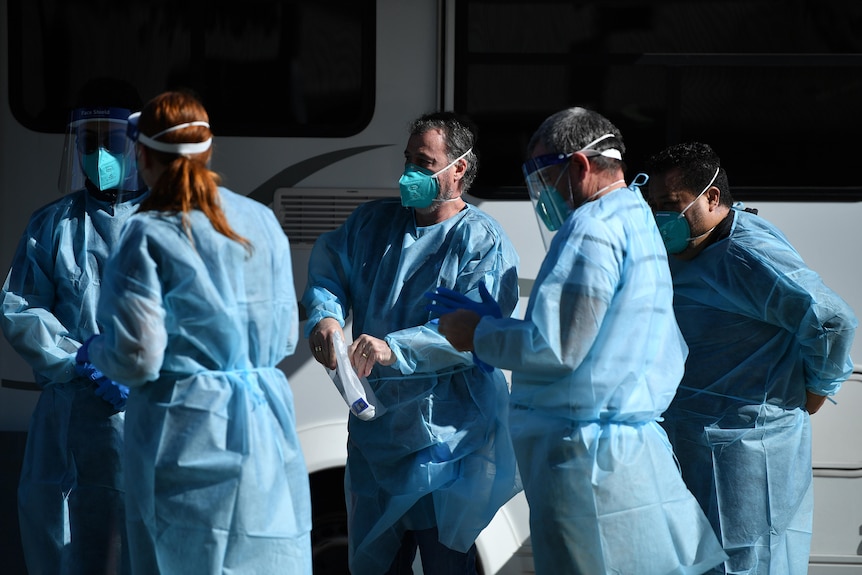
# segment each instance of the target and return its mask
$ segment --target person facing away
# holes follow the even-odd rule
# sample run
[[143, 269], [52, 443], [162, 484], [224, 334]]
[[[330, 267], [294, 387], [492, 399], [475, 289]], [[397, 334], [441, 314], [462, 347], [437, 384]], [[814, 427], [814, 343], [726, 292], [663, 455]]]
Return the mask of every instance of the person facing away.
[[302, 302], [309, 316], [306, 331], [315, 360], [333, 370], [336, 364], [332, 337], [352, 318], [353, 340], [346, 351], [359, 376], [366, 377], [386, 413], [366, 422], [350, 415], [345, 487], [348, 512], [349, 563], [352, 574], [412, 573], [411, 567], [418, 545], [425, 575], [475, 573], [475, 539], [501, 506], [521, 489], [507, 425], [508, 386], [501, 372], [474, 363], [470, 354], [456, 352], [437, 331], [435, 322], [424, 308], [423, 294], [439, 285], [475, 295], [481, 281], [499, 300], [505, 314], [513, 313], [518, 301], [517, 269], [519, 257], [498, 222], [462, 199], [478, 171], [473, 134], [467, 123], [450, 112], [436, 112], [413, 121], [405, 152], [405, 169], [399, 184], [401, 197], [371, 201], [358, 207], [341, 227], [318, 238], [310, 258], [308, 283]]
[[458, 350], [473, 350], [481, 361], [512, 371], [510, 427], [530, 512], [531, 537], [536, 574], [700, 574], [726, 558], [699, 505], [683, 483], [666, 436], [657, 421], [670, 403], [681, 377], [687, 349], [673, 315], [671, 280], [667, 266], [667, 257], [650, 210], [638, 189], [645, 179], [639, 176], [629, 185], [625, 184], [623, 156], [625, 148], [621, 133], [605, 116], [577, 106], [548, 116], [531, 138], [523, 172], [542, 227], [554, 233], [531, 294], [523, 321], [440, 304], [439, 329]]
[[126, 421], [127, 524], [133, 572], [148, 575], [161, 574], [272, 573], [311, 574], [310, 497], [307, 472], [296, 431], [292, 394], [285, 376], [275, 365], [294, 350], [298, 335], [298, 314], [288, 241], [270, 209], [218, 185], [221, 179], [208, 169], [213, 142], [207, 112], [198, 100], [185, 92], [164, 92], [147, 103], [140, 114], [129, 119], [140, 172], [152, 191], [136, 215], [128, 220], [107, 264], [97, 315], [103, 333], [88, 341], [79, 353], [109, 377], [130, 387]]
[[854, 369], [849, 355], [857, 323], [853, 310], [810, 269], [780, 230], [757, 214], [733, 204], [726, 172], [717, 154], [706, 144], [695, 142], [674, 145], [650, 157], [647, 164], [650, 176], [648, 194], [669, 253], [676, 315], [690, 351], [683, 380], [663, 422], [677, 455], [685, 481], [702, 506], [730, 558], [713, 573], [747, 573], [753, 575], [794, 575], [807, 573], [813, 518], [813, 493], [810, 415], [820, 408], [827, 396], [835, 394]]
[[89, 365], [76, 366], [76, 352], [83, 342], [101, 330], [95, 317], [101, 278], [110, 249], [116, 244], [122, 225], [137, 209], [147, 190], [138, 176], [132, 151], [125, 136], [128, 115], [141, 107], [136, 90], [122, 82], [101, 78], [88, 81], [79, 93], [68, 125], [59, 181], [63, 196], [35, 211], [26, 226], [2, 289], [3, 310], [0, 324], [9, 343], [33, 369], [35, 380], [42, 390], [31, 418], [18, 489], [18, 513], [24, 557], [29, 574], [96, 573], [128, 573], [128, 559], [124, 527], [122, 450], [125, 391]]

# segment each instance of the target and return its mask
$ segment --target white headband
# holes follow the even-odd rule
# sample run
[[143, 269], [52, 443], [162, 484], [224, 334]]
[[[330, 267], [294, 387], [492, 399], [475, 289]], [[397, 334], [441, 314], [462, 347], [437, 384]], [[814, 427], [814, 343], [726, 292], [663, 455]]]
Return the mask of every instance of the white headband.
[[[204, 152], [211, 147], [212, 141], [211, 137], [204, 141], [194, 143], [171, 143], [156, 141], [155, 139], [167, 133], [189, 127], [200, 126], [210, 128], [209, 123], [202, 121], [194, 121], [176, 125], [160, 132], [151, 137], [138, 133], [136, 140], [148, 147], [155, 150], [168, 153], [172, 153], [187, 156]], [[136, 121], [140, 114], [139, 112], [130, 116], [130, 121], [134, 116]]]
[[[622, 155], [619, 150], [611, 148], [603, 151], [592, 150], [595, 154], [611, 158], [622, 161]], [[603, 135], [584, 146], [579, 152], [583, 152], [588, 150], [596, 144], [606, 139], [617, 137], [613, 134], [609, 133]]]

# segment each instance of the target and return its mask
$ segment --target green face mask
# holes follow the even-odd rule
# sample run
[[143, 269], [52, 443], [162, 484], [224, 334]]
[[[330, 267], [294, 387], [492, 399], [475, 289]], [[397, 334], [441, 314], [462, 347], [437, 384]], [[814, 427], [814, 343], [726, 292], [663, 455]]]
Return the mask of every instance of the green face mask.
[[124, 176], [123, 164], [124, 156], [122, 153], [114, 153], [102, 148], [97, 150], [83, 155], [82, 162], [84, 172], [89, 180], [101, 191], [117, 188], [123, 180]]
[[404, 172], [399, 181], [399, 185], [402, 205], [405, 207], [426, 208], [430, 206], [437, 197], [439, 190], [439, 184], [435, 172], [434, 174], [409, 162], [405, 168]]
[[553, 186], [546, 186], [538, 195], [535, 205], [536, 212], [540, 219], [549, 231], [553, 232], [558, 230], [573, 211], [564, 199], [558, 190], [557, 185], [561, 177], [565, 173], [565, 169], [559, 175]]
[[399, 181], [399, 186], [401, 199], [403, 207], [427, 208], [436, 200], [439, 193], [439, 184], [437, 176], [450, 168], [472, 151], [470, 148], [442, 169], [433, 173], [412, 163], [408, 163]]
[[[532, 157], [523, 164], [522, 169], [529, 193], [539, 219], [549, 231], [556, 232], [574, 210], [565, 200], [563, 195], [559, 193], [558, 184], [562, 174], [566, 172], [566, 167], [560, 165], [567, 163], [574, 153], [582, 153], [587, 156], [599, 155], [619, 160], [622, 159], [621, 151], [613, 148], [601, 151], [594, 150], [593, 146], [602, 141], [616, 137], [613, 133], [607, 133], [591, 141], [576, 152], [568, 153], [559, 152]], [[547, 168], [558, 166], [561, 171], [557, 176], [553, 184], [549, 183]], [[607, 189], [606, 187], [593, 194], [598, 195]], [[568, 194], [571, 198], [571, 184]]]
[[656, 211], [654, 215], [656, 223], [668, 253], [673, 254], [678, 254], [684, 251], [689, 245], [691, 241], [695, 240], [705, 234], [692, 237], [690, 226], [684, 215], [695, 203], [713, 184], [719, 173], [719, 168], [716, 168], [714, 175], [709, 182], [703, 189], [681, 212], [667, 211]]

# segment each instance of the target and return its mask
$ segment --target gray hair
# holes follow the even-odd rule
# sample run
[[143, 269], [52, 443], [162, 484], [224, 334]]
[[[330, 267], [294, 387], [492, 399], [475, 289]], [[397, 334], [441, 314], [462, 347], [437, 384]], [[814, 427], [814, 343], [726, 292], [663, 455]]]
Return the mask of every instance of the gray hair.
[[[530, 139], [527, 149], [528, 158], [540, 142], [551, 153], [571, 153], [580, 150], [589, 143], [606, 134], [613, 134], [614, 138], [608, 138], [597, 143], [591, 148], [600, 151], [616, 148], [624, 157], [625, 147], [621, 133], [613, 123], [599, 113], [580, 107], [573, 107], [558, 112], [545, 119]], [[620, 167], [621, 161], [601, 156], [595, 156], [591, 158], [600, 168], [606, 169]]]
[[462, 193], [466, 193], [477, 175], [478, 169], [478, 157], [474, 149], [476, 136], [466, 120], [453, 112], [435, 112], [426, 114], [412, 122], [409, 129], [410, 135], [420, 135], [430, 130], [437, 129], [441, 131], [444, 137], [448, 162], [452, 162], [457, 158], [463, 155], [468, 165], [461, 182], [462, 188]]

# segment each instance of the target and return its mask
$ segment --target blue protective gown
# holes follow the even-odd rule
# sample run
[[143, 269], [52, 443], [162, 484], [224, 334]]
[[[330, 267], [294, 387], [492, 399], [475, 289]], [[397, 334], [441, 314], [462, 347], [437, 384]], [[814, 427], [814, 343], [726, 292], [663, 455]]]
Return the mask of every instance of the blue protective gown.
[[512, 370], [511, 430], [530, 511], [531, 538], [537, 574], [581, 575], [616, 574], [660, 575], [701, 573], [724, 559], [724, 554], [696, 500], [685, 487], [666, 436], [656, 421], [671, 401], [682, 376], [686, 347], [673, 315], [671, 282], [666, 253], [651, 213], [636, 186], [619, 188], [575, 210], [553, 239], [534, 286], [524, 320], [482, 318], [473, 337], [476, 353], [483, 361]]
[[478, 299], [478, 283], [483, 279], [505, 315], [513, 312], [518, 302], [517, 255], [498, 223], [471, 205], [442, 223], [416, 228], [412, 209], [403, 208], [398, 199], [383, 199], [359, 206], [339, 229], [321, 236], [314, 246], [309, 265], [309, 283], [302, 301], [309, 317], [306, 329], [307, 336], [321, 319], [332, 316], [343, 325], [352, 310], [354, 338], [363, 333], [385, 340], [398, 359], [391, 367], [376, 365], [368, 379], [387, 413], [369, 422], [350, 416], [346, 481], [350, 567], [353, 575], [386, 573], [406, 531], [438, 527], [441, 544], [465, 553], [499, 508], [520, 489], [507, 423], [508, 385], [499, 369], [487, 374], [474, 366], [471, 354], [456, 351], [431, 323], [423, 295], [442, 285]]
[[275, 364], [293, 352], [298, 336], [298, 318], [288, 241], [269, 208], [221, 187], [221, 205], [233, 230], [253, 243], [253, 251], [217, 232], [202, 212], [191, 211], [191, 239], [180, 226], [180, 216], [148, 212], [130, 218], [107, 266], [97, 315], [104, 332], [89, 345], [90, 360], [109, 377], [131, 387], [126, 414], [126, 460], [128, 532], [134, 572], [144, 574], [311, 574], [309, 479], [296, 432], [292, 394], [285, 376]]
[[702, 505], [729, 555], [725, 572], [765, 575], [807, 574], [813, 511], [810, 419], [805, 409], [806, 389], [820, 395], [833, 395], [854, 369], [849, 354], [857, 322], [852, 310], [804, 262], [780, 231], [765, 220], [748, 212], [734, 210], [730, 236], [711, 245], [690, 261], [671, 260], [677, 318], [690, 349], [685, 375], [664, 423], [679, 458], [685, 480]]
[[122, 449], [124, 416], [96, 394], [94, 384], [75, 375], [75, 354], [82, 343], [97, 332], [96, 307], [100, 289], [100, 278], [110, 251], [119, 236], [122, 224], [138, 207], [141, 197], [113, 206], [79, 190], [37, 210], [31, 218], [19, 244], [3, 288], [2, 330], [12, 347], [28, 362], [42, 391], [32, 416], [18, 490], [19, 520], [25, 559], [29, 573], [90, 573], [123, 572], [128, 570], [124, 530]]

